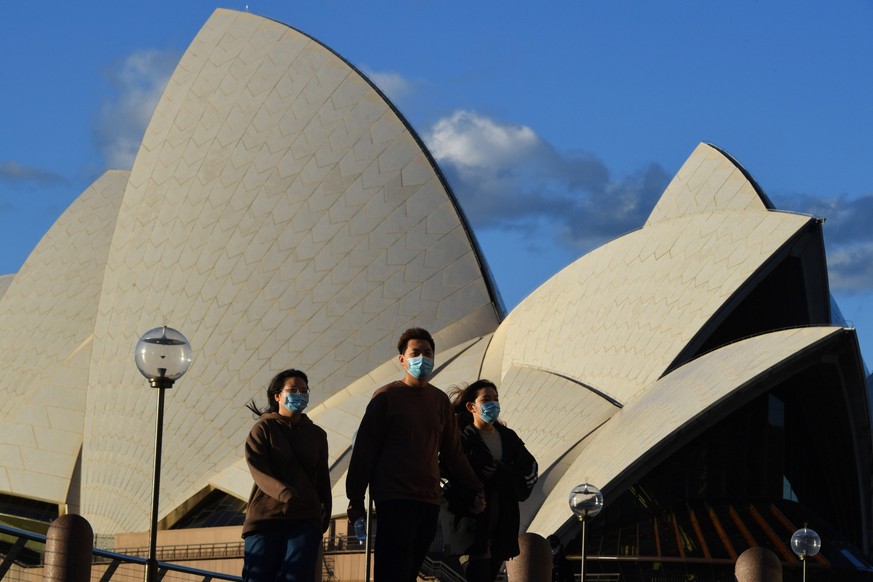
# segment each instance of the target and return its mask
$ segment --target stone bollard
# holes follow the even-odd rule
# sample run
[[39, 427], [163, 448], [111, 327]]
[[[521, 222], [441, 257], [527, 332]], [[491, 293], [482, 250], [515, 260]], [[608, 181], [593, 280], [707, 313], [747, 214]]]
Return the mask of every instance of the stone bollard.
[[770, 550], [762, 547], [755, 547], [745, 550], [738, 558], [735, 567], [735, 576], [738, 582], [782, 582], [782, 566], [776, 554]]
[[80, 515], [68, 514], [59, 517], [52, 522], [47, 533], [45, 552], [45, 565], [43, 577], [44, 582], [79, 582], [90, 579], [91, 571], [93, 536], [93, 531], [87, 520]]
[[520, 554], [506, 562], [507, 582], [540, 582], [551, 580], [552, 558], [549, 543], [540, 535], [533, 533], [525, 533], [519, 536], [519, 542]]

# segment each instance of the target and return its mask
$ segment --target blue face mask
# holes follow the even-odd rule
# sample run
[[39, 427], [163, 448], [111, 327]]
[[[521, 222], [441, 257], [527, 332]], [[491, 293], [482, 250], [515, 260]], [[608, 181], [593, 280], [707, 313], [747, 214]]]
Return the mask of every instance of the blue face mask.
[[294, 413], [300, 413], [307, 407], [309, 400], [309, 393], [303, 394], [286, 393], [284, 404], [285, 408]]
[[498, 402], [494, 401], [488, 401], [482, 403], [480, 407], [481, 411], [479, 417], [488, 424], [493, 424], [498, 419], [500, 411], [500, 406]]
[[417, 379], [421, 379], [428, 376], [433, 369], [434, 365], [433, 359], [422, 356], [410, 358], [409, 357], [407, 370], [411, 376]]

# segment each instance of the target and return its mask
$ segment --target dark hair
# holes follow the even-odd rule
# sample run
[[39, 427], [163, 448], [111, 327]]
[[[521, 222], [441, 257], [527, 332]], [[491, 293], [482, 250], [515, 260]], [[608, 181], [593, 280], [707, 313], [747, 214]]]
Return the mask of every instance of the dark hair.
[[296, 369], [287, 369], [274, 376], [268, 385], [266, 390], [267, 396], [267, 407], [263, 410], [258, 408], [253, 398], [246, 406], [250, 410], [257, 416], [270, 412], [278, 412], [278, 403], [274, 397], [284, 389], [285, 381], [290, 378], [300, 378], [308, 384], [308, 379], [305, 373]]
[[489, 380], [485, 379], [481, 379], [463, 387], [454, 386], [449, 389], [449, 395], [452, 407], [458, 419], [458, 423], [461, 428], [473, 422], [472, 414], [466, 407], [467, 404], [475, 401], [478, 396], [480, 391], [486, 388], [493, 388], [497, 393], [497, 388], [495, 384]]
[[405, 353], [409, 340], [418, 340], [427, 341], [430, 345], [432, 350], [435, 351], [435, 343], [430, 333], [426, 329], [416, 327], [408, 329], [402, 333], [398, 342], [398, 351], [401, 355]]

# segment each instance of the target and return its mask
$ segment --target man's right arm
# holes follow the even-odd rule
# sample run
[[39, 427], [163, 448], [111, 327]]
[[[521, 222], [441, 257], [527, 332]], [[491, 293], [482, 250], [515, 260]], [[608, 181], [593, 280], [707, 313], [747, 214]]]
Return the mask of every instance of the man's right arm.
[[372, 477], [384, 438], [385, 423], [385, 399], [378, 394], [369, 402], [354, 440], [351, 458], [346, 480], [346, 493], [349, 500], [349, 510], [359, 511], [363, 514], [365, 493]]

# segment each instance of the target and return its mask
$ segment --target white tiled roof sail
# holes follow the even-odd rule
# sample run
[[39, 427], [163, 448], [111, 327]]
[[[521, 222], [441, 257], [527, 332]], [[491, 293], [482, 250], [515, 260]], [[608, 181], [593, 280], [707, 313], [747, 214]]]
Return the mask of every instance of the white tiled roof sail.
[[[757, 377], [769, 374], [799, 352], [840, 332], [840, 327], [808, 327], [770, 333], [732, 344], [703, 356], [675, 370], [646, 388], [640, 395], [618, 412], [587, 440], [585, 447], [579, 449], [570, 466], [555, 487], [555, 498], [543, 505], [530, 526], [530, 530], [548, 535], [568, 520], [567, 493], [582, 480], [606, 486], [629, 466], [646, 458], [654, 448], [667, 442], [700, 415], [710, 413], [709, 422], [714, 422], [712, 410], [720, 406], [730, 412], [729, 399], [742, 388], [754, 382]], [[682, 435], [684, 439], [694, 438], [696, 433]]]
[[660, 221], [673, 219], [683, 215], [711, 212], [768, 210], [768, 206], [755, 186], [748, 178], [742, 168], [711, 145], [700, 143], [695, 149], [677, 173], [664, 192], [647, 220], [646, 225], [650, 225]]
[[764, 211], [728, 212], [684, 215], [671, 220], [658, 222], [613, 241], [585, 255], [543, 284], [510, 313], [503, 325], [506, 337], [501, 366], [528, 365], [560, 370], [623, 403], [663, 374], [676, 356], [717, 311], [779, 248], [813, 218], [797, 215]]
[[4, 399], [0, 418], [0, 492], [48, 501], [66, 503], [70, 480], [82, 442], [90, 360], [97, 309], [109, 247], [128, 176], [127, 171], [109, 171], [87, 188], [62, 215], [37, 245], [0, 299], [0, 370], [0, 393]]
[[251, 396], [263, 405], [263, 390], [272, 375], [288, 366], [306, 370], [313, 383], [313, 407], [386, 361], [401, 330], [417, 324], [437, 333], [465, 320], [461, 340], [491, 332], [498, 323], [499, 311], [469, 231], [431, 159], [403, 119], [358, 71], [318, 42], [282, 24], [246, 13], [217, 9], [184, 54], [153, 115], [134, 164], [111, 245], [94, 335], [82, 471], [83, 508], [98, 531], [143, 528], [148, 515], [155, 397], [131, 363], [131, 349], [141, 333], [165, 323], [187, 334], [195, 353], [191, 370], [167, 398], [161, 504], [163, 513], [181, 504], [212, 475], [239, 460], [241, 443], [253, 420], [242, 406]]

